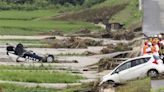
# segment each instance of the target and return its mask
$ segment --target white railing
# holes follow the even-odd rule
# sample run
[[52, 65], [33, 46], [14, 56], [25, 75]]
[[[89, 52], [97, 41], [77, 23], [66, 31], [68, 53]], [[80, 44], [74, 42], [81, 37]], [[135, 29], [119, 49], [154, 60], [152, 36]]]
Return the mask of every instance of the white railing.
[[142, 0], [139, 0], [139, 10], [142, 10]]

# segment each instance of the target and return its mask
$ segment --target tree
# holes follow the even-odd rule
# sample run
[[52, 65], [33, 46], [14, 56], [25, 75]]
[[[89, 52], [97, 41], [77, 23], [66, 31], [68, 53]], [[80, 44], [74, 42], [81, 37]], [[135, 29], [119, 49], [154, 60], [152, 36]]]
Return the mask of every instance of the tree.
[[1, 1], [9, 3], [11, 3], [22, 4], [27, 3], [32, 3], [34, 1], [32, 0], [1, 0]]

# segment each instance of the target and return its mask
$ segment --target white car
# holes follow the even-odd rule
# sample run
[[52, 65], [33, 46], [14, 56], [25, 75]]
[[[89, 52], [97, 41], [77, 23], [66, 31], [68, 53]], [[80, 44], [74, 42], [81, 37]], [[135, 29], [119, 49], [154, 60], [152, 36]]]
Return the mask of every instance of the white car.
[[140, 78], [147, 76], [153, 77], [157, 77], [159, 74], [164, 73], [164, 62], [159, 58], [152, 55], [145, 55], [147, 56], [142, 56], [131, 59], [128, 60], [124, 62], [119, 65], [113, 70], [112, 71], [112, 72], [104, 76], [101, 80], [101, 81], [100, 85], [106, 82], [109, 83], [116, 83], [114, 84], [120, 83], [118, 84], [122, 83], [126, 82], [126, 81], [135, 79]]

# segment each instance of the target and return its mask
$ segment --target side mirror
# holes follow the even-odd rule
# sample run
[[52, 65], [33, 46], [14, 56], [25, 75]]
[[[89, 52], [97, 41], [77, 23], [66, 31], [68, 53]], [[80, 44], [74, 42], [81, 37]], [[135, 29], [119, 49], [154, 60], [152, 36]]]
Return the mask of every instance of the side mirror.
[[115, 73], [119, 74], [119, 70], [116, 70]]
[[117, 74], [120, 74], [118, 73], [120, 72], [116, 71]]

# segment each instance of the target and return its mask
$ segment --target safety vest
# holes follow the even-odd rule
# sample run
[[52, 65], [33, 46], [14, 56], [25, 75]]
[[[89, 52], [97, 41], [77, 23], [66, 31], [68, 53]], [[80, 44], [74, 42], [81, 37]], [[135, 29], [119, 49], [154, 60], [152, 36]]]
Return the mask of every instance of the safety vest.
[[143, 53], [144, 55], [148, 53], [147, 52], [148, 46], [146, 44], [143, 48]]

